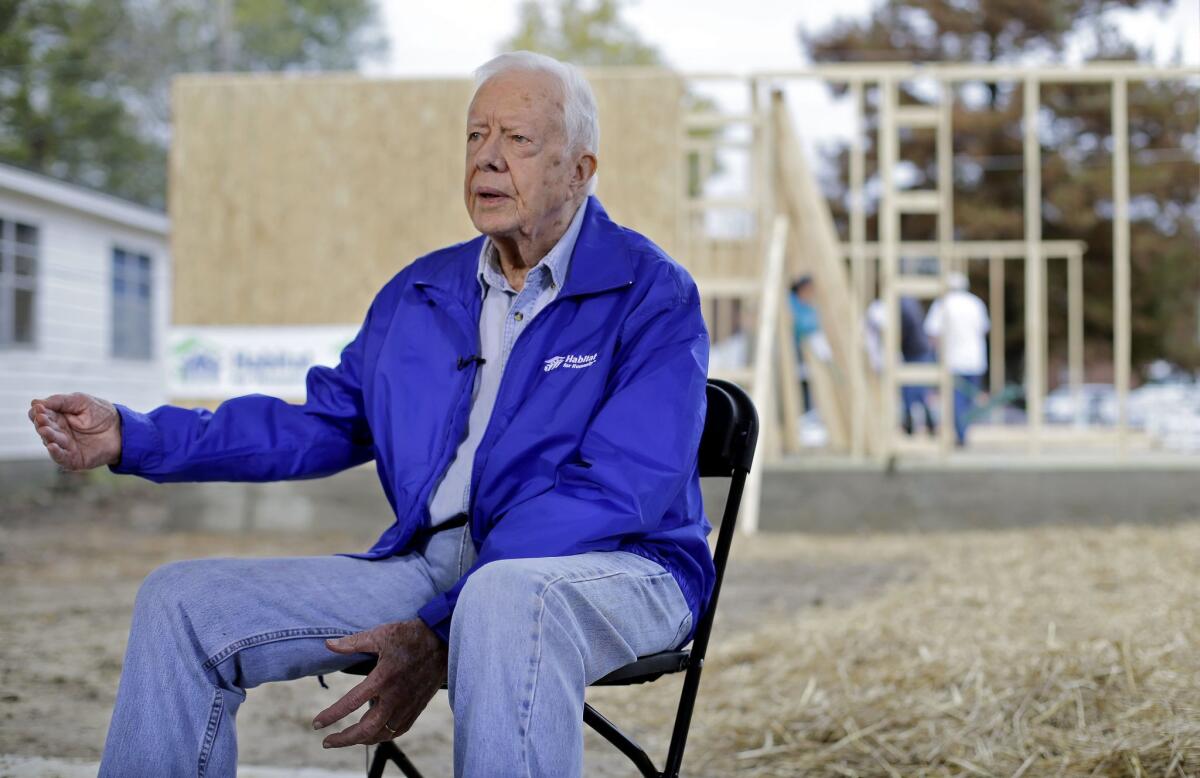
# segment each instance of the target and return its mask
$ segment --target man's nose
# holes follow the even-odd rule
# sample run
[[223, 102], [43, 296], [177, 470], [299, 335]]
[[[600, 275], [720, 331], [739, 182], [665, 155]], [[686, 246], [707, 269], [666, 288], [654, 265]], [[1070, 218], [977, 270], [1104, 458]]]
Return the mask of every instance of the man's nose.
[[476, 164], [479, 169], [494, 172], [504, 172], [507, 167], [500, 145], [499, 140], [495, 133], [483, 141], [476, 154]]

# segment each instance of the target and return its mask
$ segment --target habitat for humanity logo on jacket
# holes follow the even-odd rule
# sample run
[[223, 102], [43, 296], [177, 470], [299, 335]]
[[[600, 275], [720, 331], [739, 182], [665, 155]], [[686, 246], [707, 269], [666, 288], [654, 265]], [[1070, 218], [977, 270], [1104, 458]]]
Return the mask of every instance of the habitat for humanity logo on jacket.
[[[498, 559], [571, 555], [588, 551], [625, 550], [657, 561], [676, 578], [697, 623], [715, 579], [698, 479], [697, 451], [704, 421], [708, 342], [696, 286], [686, 271], [648, 239], [611, 221], [595, 196], [590, 198], [563, 289], [517, 338], [506, 366], [489, 424], [477, 449], [472, 469], [470, 531], [479, 553], [474, 567], [452, 588], [422, 608], [420, 617], [445, 638], [459, 590], [476, 568]], [[229, 399], [213, 411], [165, 406], [143, 415], [121, 406], [124, 454], [114, 470], [160, 481], [228, 480], [263, 481], [325, 476], [373, 459], [396, 519], [367, 553], [351, 555], [376, 559], [406, 551], [415, 532], [429, 524], [428, 497], [465, 434], [477, 364], [460, 358], [479, 353], [480, 288], [476, 277], [483, 236], [421, 257], [396, 275], [377, 295], [356, 338], [344, 349], [337, 367], [312, 367], [307, 375], [307, 401], [300, 406], [258, 394]]]
[[592, 366], [596, 361], [598, 354], [595, 353], [586, 355], [578, 355], [556, 356], [545, 361], [543, 370], [546, 372], [562, 367], [571, 368], [584, 368]]

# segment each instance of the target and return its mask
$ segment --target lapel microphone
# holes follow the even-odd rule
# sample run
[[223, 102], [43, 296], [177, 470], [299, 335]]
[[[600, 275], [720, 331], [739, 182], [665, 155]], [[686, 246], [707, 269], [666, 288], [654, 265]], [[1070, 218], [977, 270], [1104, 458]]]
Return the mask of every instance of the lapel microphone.
[[481, 365], [485, 364], [486, 360], [482, 357], [478, 355], [472, 355], [465, 357], [459, 357], [457, 361], [457, 367], [460, 371], [464, 369], [468, 366], [474, 363]]

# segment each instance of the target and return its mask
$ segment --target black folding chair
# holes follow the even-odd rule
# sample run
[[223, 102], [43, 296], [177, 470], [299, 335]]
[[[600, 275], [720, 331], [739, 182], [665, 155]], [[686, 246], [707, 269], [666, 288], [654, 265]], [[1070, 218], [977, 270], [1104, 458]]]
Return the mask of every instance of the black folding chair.
[[[750, 399], [740, 387], [728, 381], [710, 379], [707, 384], [707, 414], [699, 451], [699, 470], [701, 477], [725, 477], [731, 479], [720, 524], [714, 558], [716, 577], [711, 598], [696, 630], [691, 647], [642, 657], [596, 681], [593, 686], [613, 686], [648, 683], [670, 673], [686, 672], [664, 770], [659, 771], [643, 748], [587, 703], [584, 707], [584, 721], [631, 760], [645, 778], [678, 778], [722, 581], [735, 528], [745, 481], [751, 467], [758, 436], [758, 416]], [[407, 778], [424, 778], [393, 740], [377, 745], [367, 778], [381, 778], [388, 762], [394, 763]], [[374, 660], [348, 667], [345, 672], [364, 676], [374, 668]]]

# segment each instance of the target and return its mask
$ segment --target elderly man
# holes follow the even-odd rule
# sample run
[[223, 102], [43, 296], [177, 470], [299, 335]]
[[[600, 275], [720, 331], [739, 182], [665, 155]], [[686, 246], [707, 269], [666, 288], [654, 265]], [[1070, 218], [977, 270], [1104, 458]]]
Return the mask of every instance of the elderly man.
[[165, 406], [144, 414], [81, 394], [57, 395], [32, 402], [30, 417], [54, 461], [74, 471], [103, 465], [160, 482], [210, 480], [264, 481], [328, 475], [373, 459], [397, 519], [367, 553], [284, 559], [206, 559], [167, 564], [150, 573], [138, 594], [120, 686], [100, 771], [102, 776], [234, 776], [236, 763], [235, 713], [251, 686], [333, 671], [377, 655], [375, 672], [312, 721], [320, 730], [375, 700], [358, 722], [324, 740], [326, 748], [381, 742], [407, 730], [442, 683], [447, 682], [455, 724], [456, 776], [566, 776], [582, 774], [582, 708], [586, 684], [637, 657], [685, 644], [711, 591], [713, 576], [695, 458], [703, 423], [708, 344], [695, 285], [683, 269], [646, 238], [611, 222], [591, 191], [597, 167], [598, 123], [592, 90], [573, 67], [525, 52], [502, 55], [481, 67], [466, 124], [465, 202], [480, 237], [421, 257], [396, 275], [378, 294], [336, 368], [313, 367], [303, 406], [260, 395], [233, 398], [212, 412]]

